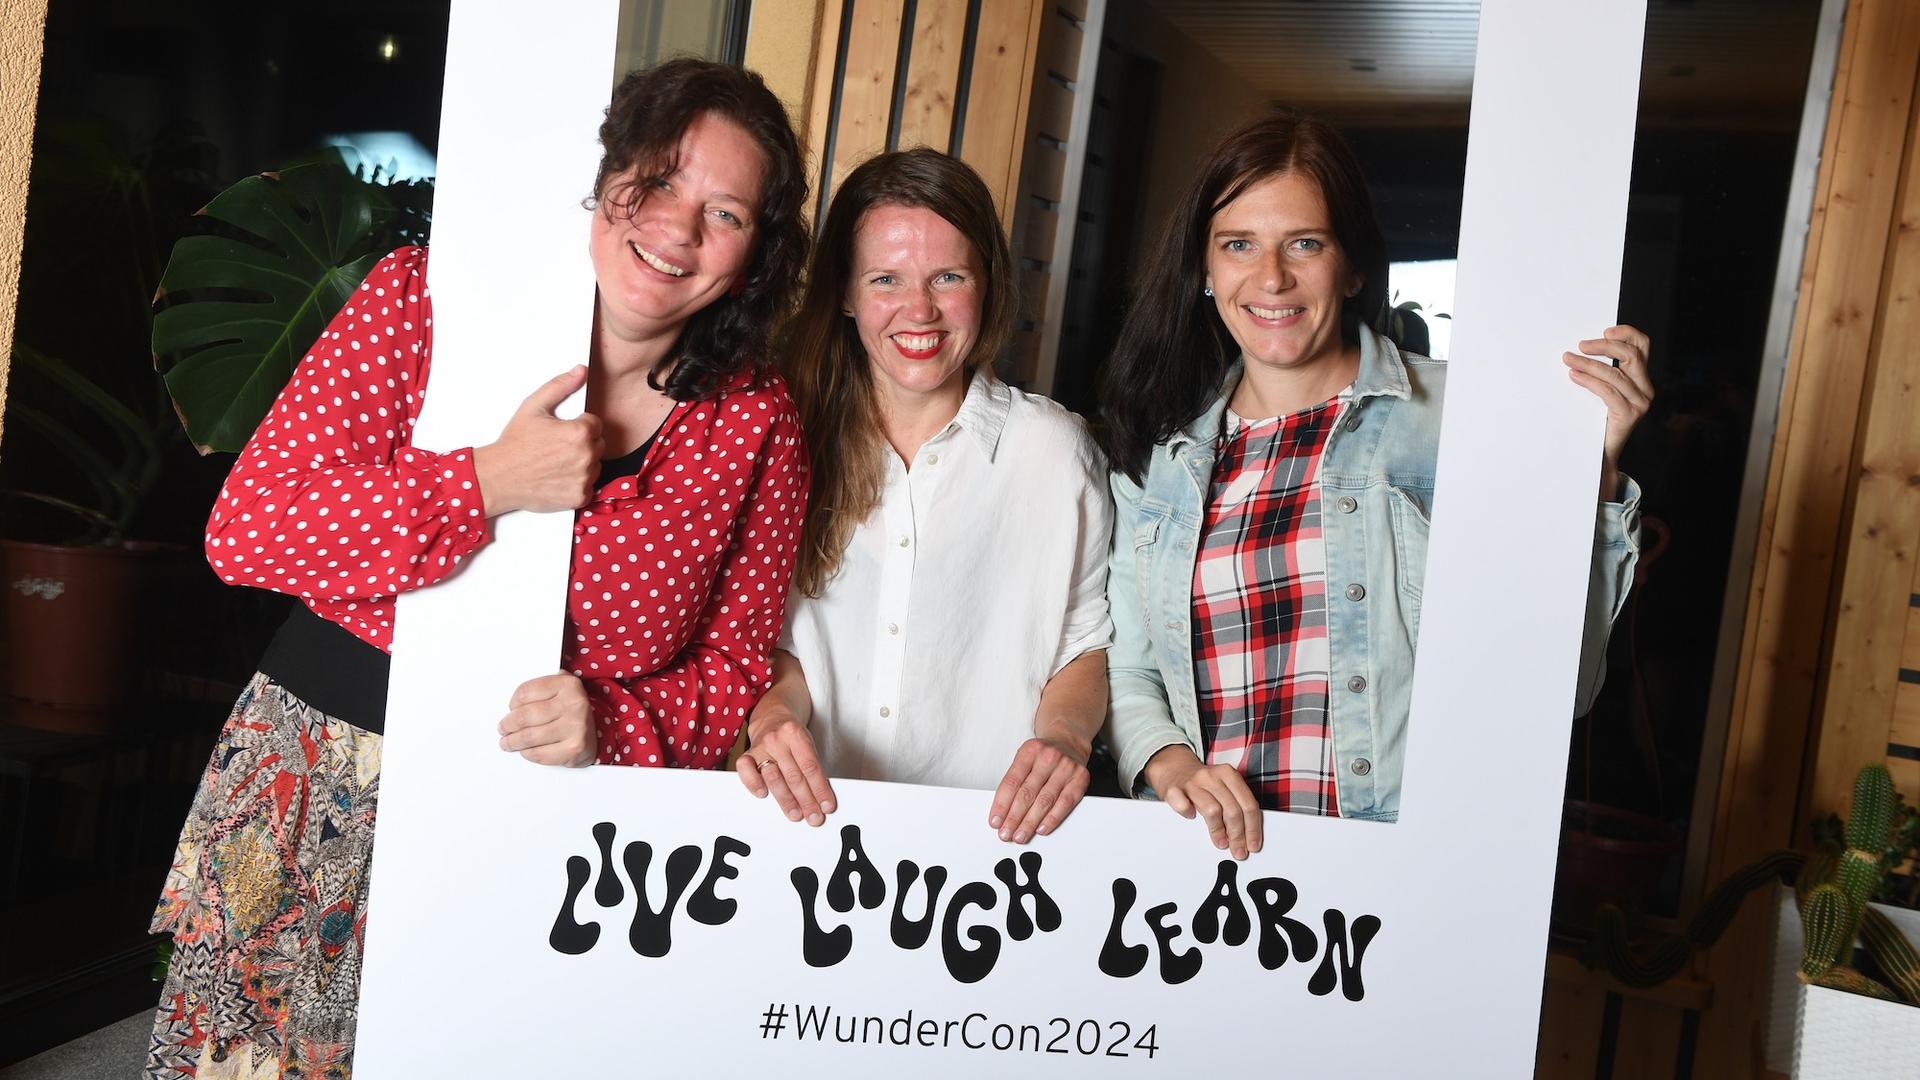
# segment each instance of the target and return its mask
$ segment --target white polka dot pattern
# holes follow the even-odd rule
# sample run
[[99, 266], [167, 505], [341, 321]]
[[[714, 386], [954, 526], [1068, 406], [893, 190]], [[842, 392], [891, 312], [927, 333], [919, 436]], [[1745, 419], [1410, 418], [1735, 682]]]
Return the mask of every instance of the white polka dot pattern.
[[[712, 768], [722, 764], [750, 708], [771, 682], [770, 650], [778, 638], [806, 496], [807, 463], [795, 409], [778, 379], [750, 389], [744, 376], [713, 400], [678, 403], [660, 429], [637, 475], [613, 480], [576, 514], [563, 665], [586, 684], [599, 729], [601, 762]], [[436, 454], [410, 445], [429, 370], [431, 314], [424, 249], [409, 247], [380, 262], [308, 354], [237, 461], [215, 505], [205, 538], [209, 563], [224, 582], [286, 592], [378, 648], [390, 650], [395, 594], [441, 580], [489, 538], [470, 448]]]

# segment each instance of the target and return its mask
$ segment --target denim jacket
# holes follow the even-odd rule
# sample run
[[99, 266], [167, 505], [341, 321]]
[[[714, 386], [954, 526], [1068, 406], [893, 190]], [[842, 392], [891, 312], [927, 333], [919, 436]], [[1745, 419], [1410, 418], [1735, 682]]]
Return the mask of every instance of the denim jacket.
[[[1399, 351], [1388, 339], [1363, 328], [1360, 365], [1350, 404], [1326, 445], [1320, 469], [1321, 515], [1325, 546], [1330, 662], [1329, 715], [1340, 816], [1385, 821], [1396, 820], [1426, 556], [1446, 363]], [[1182, 742], [1204, 759], [1195, 686], [1191, 588], [1226, 404], [1242, 372], [1236, 363], [1217, 398], [1189, 427], [1153, 448], [1142, 484], [1113, 473], [1116, 514], [1108, 590], [1116, 640], [1109, 654], [1110, 703], [1106, 731], [1124, 791], [1145, 791], [1143, 769], [1155, 751]], [[1639, 488], [1623, 477], [1623, 499], [1599, 504], [1574, 716], [1587, 711], [1603, 680], [1607, 634], [1627, 595], [1638, 554]]]

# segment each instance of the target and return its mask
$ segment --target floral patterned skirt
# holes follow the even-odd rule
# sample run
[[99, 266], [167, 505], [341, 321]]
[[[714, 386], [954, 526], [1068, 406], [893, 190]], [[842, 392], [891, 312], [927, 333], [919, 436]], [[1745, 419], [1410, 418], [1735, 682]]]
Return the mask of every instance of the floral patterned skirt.
[[223, 730], [184, 827], [150, 929], [172, 935], [175, 944], [152, 1034], [146, 1075], [153, 1078], [211, 1080], [347, 1080], [350, 1074], [382, 737], [322, 713], [260, 673], [246, 686]]

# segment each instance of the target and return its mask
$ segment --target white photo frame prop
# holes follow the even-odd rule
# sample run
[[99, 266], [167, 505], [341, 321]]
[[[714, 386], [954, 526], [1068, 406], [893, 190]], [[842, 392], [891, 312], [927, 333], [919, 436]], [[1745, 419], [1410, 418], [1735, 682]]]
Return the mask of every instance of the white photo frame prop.
[[[509, 515], [459, 577], [400, 599], [356, 1061], [361, 1080], [446, 1076], [809, 1075], [1190, 1075], [1215, 1066], [1394, 1076], [1530, 1076], [1604, 415], [1597, 401], [1566, 379], [1558, 354], [1611, 321], [1617, 303], [1645, 0], [1485, 0], [1481, 14], [1456, 303], [1456, 363], [1449, 374], [1401, 820], [1392, 827], [1269, 813], [1264, 851], [1236, 866], [1208, 847], [1199, 826], [1152, 804], [1089, 799], [1058, 833], [1023, 849], [999, 843], [984, 824], [990, 793], [846, 781], [827, 829], [790, 825], [730, 776], [605, 767], [574, 771], [536, 767], [497, 749], [494, 725], [518, 682], [553, 669], [563, 619], [569, 524], [565, 515]], [[586, 354], [592, 282], [582, 198], [596, 168], [595, 130], [610, 86], [618, 0], [548, 0], [536, 42], [516, 7], [459, 0], [450, 30], [434, 232], [435, 370], [418, 443], [443, 448], [486, 442], [530, 389]]]

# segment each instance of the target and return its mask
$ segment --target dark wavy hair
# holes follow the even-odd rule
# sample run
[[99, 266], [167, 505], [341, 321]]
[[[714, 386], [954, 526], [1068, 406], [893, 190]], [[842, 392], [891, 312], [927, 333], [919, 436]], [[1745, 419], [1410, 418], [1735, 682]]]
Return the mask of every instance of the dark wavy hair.
[[812, 461], [811, 487], [795, 581], [805, 595], [816, 596], [834, 572], [854, 530], [877, 506], [884, 478], [879, 406], [870, 363], [853, 319], [844, 312], [852, 276], [855, 233], [866, 212], [883, 205], [925, 208], [949, 222], [969, 241], [983, 273], [981, 327], [964, 363], [966, 377], [991, 362], [1010, 341], [1020, 302], [1013, 258], [989, 189], [973, 169], [959, 159], [929, 148], [879, 154], [857, 167], [839, 185], [818, 236], [800, 309], [781, 338], [781, 369], [800, 414]]
[[1341, 305], [1341, 329], [1346, 344], [1357, 344], [1361, 324], [1385, 332], [1388, 253], [1358, 162], [1342, 137], [1330, 124], [1286, 110], [1242, 126], [1220, 142], [1181, 198], [1154, 247], [1145, 258], [1101, 391], [1105, 448], [1114, 467], [1137, 482], [1143, 478], [1152, 448], [1192, 422], [1218, 394], [1238, 348], [1213, 303], [1203, 296], [1210, 225], [1214, 215], [1255, 183], [1293, 172], [1314, 179], [1326, 201], [1335, 240], [1346, 262], [1363, 277], [1360, 291]]
[[[604, 151], [587, 206], [607, 215], [636, 212], [653, 183], [675, 172], [679, 144], [687, 128], [702, 114], [726, 119], [748, 133], [761, 149], [766, 167], [760, 202], [755, 211], [756, 245], [735, 291], [700, 310], [687, 321], [676, 349], [667, 356], [672, 367], [661, 383], [658, 368], [649, 374], [649, 383], [679, 401], [711, 397], [745, 370], [758, 383], [771, 368], [770, 335], [790, 311], [808, 251], [808, 235], [802, 214], [808, 188], [803, 156], [784, 107], [758, 75], [734, 65], [683, 57], [628, 74], [616, 88], [598, 135]], [[615, 180], [638, 165], [632, 177]]]

